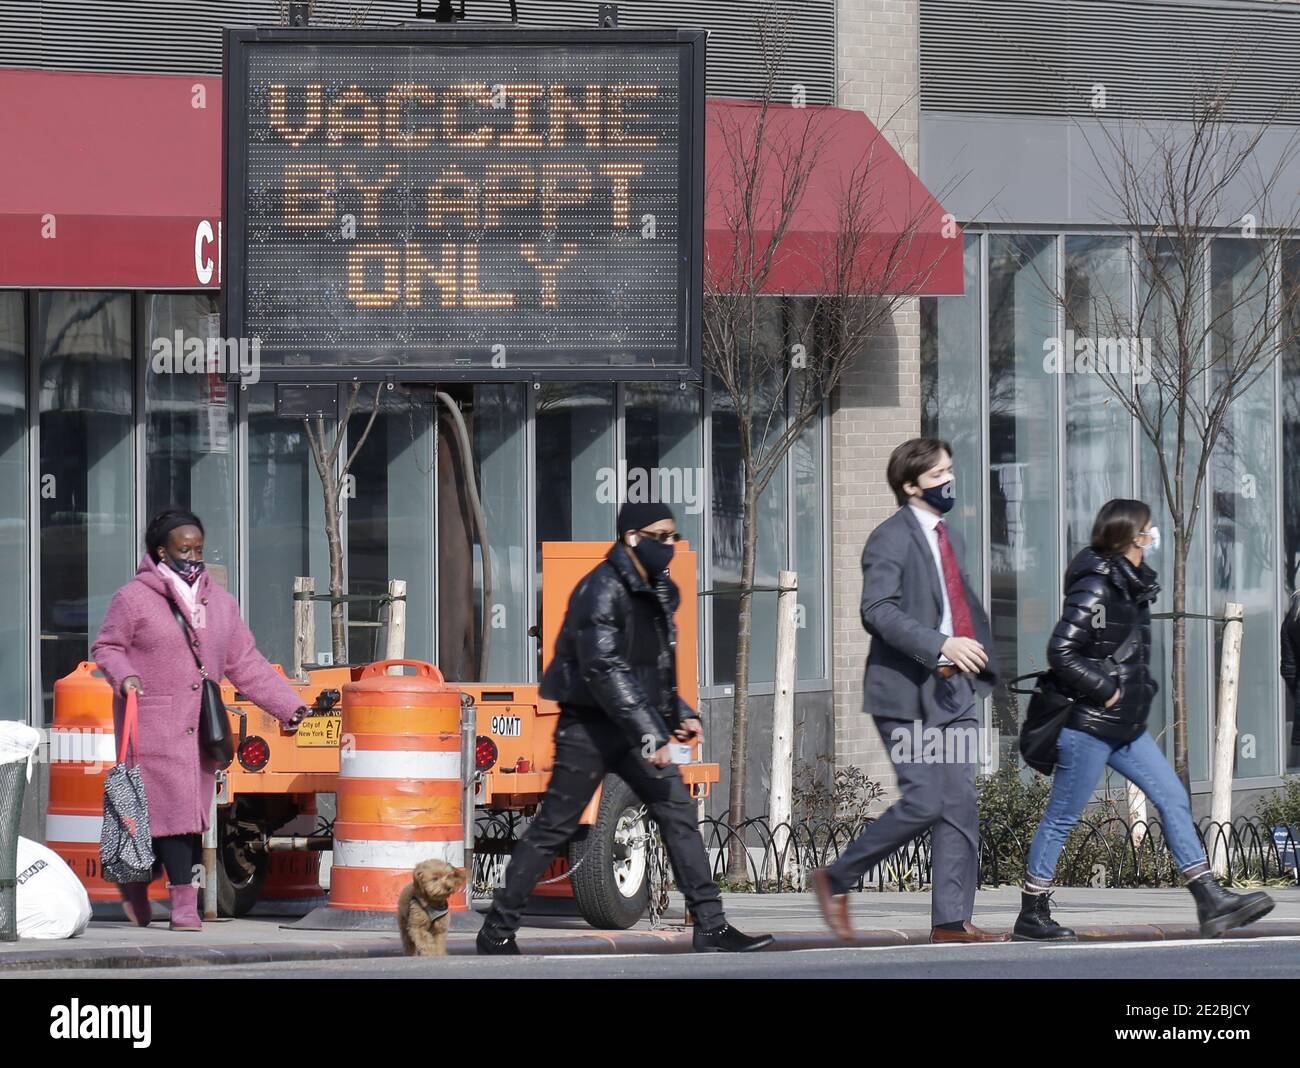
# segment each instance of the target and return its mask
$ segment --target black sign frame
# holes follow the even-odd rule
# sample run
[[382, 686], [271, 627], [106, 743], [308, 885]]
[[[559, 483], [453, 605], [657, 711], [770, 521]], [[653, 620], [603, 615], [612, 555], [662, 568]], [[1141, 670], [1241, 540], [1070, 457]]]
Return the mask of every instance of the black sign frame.
[[663, 30], [581, 29], [553, 30], [433, 25], [391, 30], [371, 30], [276, 27], [226, 30], [223, 50], [222, 253], [221, 321], [223, 337], [245, 337], [247, 223], [241, 207], [247, 186], [247, 115], [241, 103], [246, 99], [249, 51], [261, 44], [334, 45], [535, 46], [577, 45], [678, 46], [682, 92], [679, 116], [678, 175], [679, 235], [677, 284], [682, 313], [676, 329], [685, 349], [683, 360], [669, 365], [568, 364], [554, 367], [531, 365], [501, 367], [479, 364], [420, 366], [396, 362], [396, 354], [411, 351], [397, 346], [379, 352], [383, 361], [363, 366], [320, 362], [328, 351], [303, 347], [300, 354], [311, 359], [310, 364], [261, 366], [260, 379], [270, 382], [406, 381], [411, 382], [675, 381], [696, 383], [702, 379], [702, 340], [706, 30], [694, 27]]

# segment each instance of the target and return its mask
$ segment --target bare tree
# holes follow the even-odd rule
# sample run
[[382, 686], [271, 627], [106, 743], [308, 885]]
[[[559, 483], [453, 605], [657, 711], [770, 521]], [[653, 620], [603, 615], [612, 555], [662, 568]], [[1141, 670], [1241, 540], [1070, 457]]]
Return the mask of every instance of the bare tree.
[[[791, 16], [775, 6], [755, 25], [765, 80], [762, 98], [750, 108], [719, 111], [710, 134], [722, 144], [718, 172], [708, 179], [719, 190], [731, 240], [725, 257], [706, 260], [703, 314], [704, 366], [735, 418], [741, 469], [741, 533], [732, 743], [730, 759], [729, 820], [734, 826], [744, 823], [754, 592], [761, 497], [781, 468], [785, 457], [834, 392], [843, 375], [903, 304], [919, 293], [943, 256], [921, 230], [935, 202], [899, 205], [881, 183], [882, 164], [893, 152], [882, 136], [865, 147], [858, 164], [842, 176], [830, 226], [819, 241], [792, 233], [803, 202], [836, 134], [834, 108], [787, 108], [777, 102]], [[737, 835], [730, 843], [728, 875], [745, 879], [744, 844]], [[809, 294], [807, 315], [788, 315], [794, 294]], [[802, 276], [799, 283], [782, 288], [778, 279], [791, 277], [792, 267]], [[945, 236], [961, 242], [955, 227]]]
[[[1235, 106], [1249, 57], [1234, 53], [1227, 63], [1188, 90], [1186, 113], [1177, 121], [1128, 118], [1078, 124], [1095, 163], [1113, 225], [1128, 235], [1136, 292], [1121, 297], [1046, 284], [1075, 339], [1075, 352], [1061, 352], [1066, 361], [1088, 356], [1081, 369], [1098, 375], [1135, 421], [1150, 444], [1156, 481], [1172, 527], [1172, 684], [1175, 767], [1185, 785], [1189, 782], [1187, 708], [1187, 565], [1207, 482], [1214, 481], [1214, 464], [1230, 466], [1244, 456], [1245, 441], [1234, 434], [1233, 407], [1273, 364], [1277, 351], [1297, 341], [1297, 288], [1283, 237], [1295, 233], [1299, 219], [1288, 188], [1298, 140], [1282, 128], [1279, 117], [1294, 104], [1294, 87], [1280, 96], [1265, 119], [1245, 122]], [[1241, 492], [1228, 487], [1216, 495], [1216, 512], [1231, 509]], [[1214, 239], [1233, 239], [1231, 247]]]
[[337, 664], [348, 663], [348, 648], [344, 598], [345, 593], [344, 570], [341, 530], [343, 507], [343, 491], [352, 465], [369, 435], [379, 412], [383, 386], [377, 383], [367, 422], [343, 462], [339, 462], [351, 417], [356, 409], [361, 387], [361, 382], [354, 382], [351, 387], [345, 413], [329, 431], [323, 414], [303, 417], [303, 424], [323, 493], [325, 533], [328, 547], [330, 575], [329, 593], [331, 598], [331, 641], [333, 661]]

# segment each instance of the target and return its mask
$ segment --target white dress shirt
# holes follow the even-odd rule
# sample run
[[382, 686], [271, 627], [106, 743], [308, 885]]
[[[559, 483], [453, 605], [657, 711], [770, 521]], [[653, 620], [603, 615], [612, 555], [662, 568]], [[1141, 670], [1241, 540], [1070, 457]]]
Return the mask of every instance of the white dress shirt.
[[[953, 633], [951, 607], [944, 574], [937, 527], [942, 518], [925, 508], [914, 505], [909, 506], [920, 524], [930, 546], [939, 579], [943, 609], [939, 630], [946, 636], [951, 637]], [[947, 658], [941, 656], [940, 663], [949, 662]]]

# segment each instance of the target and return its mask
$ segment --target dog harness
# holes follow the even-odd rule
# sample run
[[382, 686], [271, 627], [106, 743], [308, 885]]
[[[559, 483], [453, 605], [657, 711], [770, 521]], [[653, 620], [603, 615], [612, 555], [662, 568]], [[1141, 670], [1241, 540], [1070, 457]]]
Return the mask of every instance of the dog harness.
[[435, 922], [449, 914], [449, 908], [443, 908], [440, 910], [436, 910], [424, 903], [423, 908], [431, 922]]

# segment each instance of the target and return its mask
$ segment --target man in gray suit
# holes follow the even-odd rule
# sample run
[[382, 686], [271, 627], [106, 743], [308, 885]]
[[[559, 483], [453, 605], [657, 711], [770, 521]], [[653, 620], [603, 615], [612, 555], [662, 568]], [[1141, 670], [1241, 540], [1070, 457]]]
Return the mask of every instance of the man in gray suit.
[[888, 461], [887, 478], [901, 508], [872, 532], [863, 554], [862, 621], [872, 638], [864, 678], [864, 708], [873, 718], [897, 773], [901, 798], [852, 842], [833, 865], [813, 871], [812, 880], [826, 922], [839, 937], [852, 939], [847, 892], [865, 873], [932, 827], [932, 942], [1006, 941], [1009, 937], [981, 930], [970, 923], [978, 877], [978, 821], [975, 780], [979, 756], [978, 698], [988, 694], [997, 679], [988, 620], [961, 566], [961, 537], [941, 520], [956, 500], [951, 447], [938, 439], [918, 438], [899, 444]]

